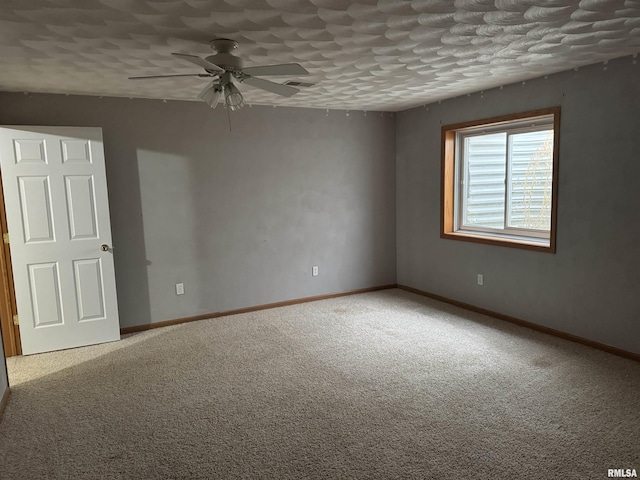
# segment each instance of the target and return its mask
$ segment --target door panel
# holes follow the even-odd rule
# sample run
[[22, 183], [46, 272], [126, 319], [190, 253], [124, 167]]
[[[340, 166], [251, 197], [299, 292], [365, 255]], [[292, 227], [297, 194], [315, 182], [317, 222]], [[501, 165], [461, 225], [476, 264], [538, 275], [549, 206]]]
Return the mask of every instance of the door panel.
[[15, 157], [15, 163], [36, 163], [47, 164], [46, 155], [45, 143], [44, 139], [39, 139], [14, 139]]
[[63, 319], [60, 292], [60, 281], [57, 263], [46, 263], [28, 265], [31, 300], [31, 304], [33, 311], [34, 328], [53, 325], [58, 325], [63, 323]]
[[102, 251], [101, 244], [112, 245], [102, 135], [100, 128], [0, 126], [0, 161], [12, 260], [23, 353], [28, 354], [118, 340], [119, 328], [113, 256], [113, 248]]
[[62, 152], [62, 157], [63, 163], [72, 162], [91, 163], [91, 155], [90, 142], [83, 140], [61, 140]]
[[87, 175], [75, 175], [73, 176], [65, 176], [66, 199], [68, 210], [70, 230], [70, 238], [73, 240], [85, 238], [97, 238], [97, 222], [95, 208], [95, 201], [93, 176]]
[[51, 212], [51, 204], [49, 184], [49, 178], [44, 176], [33, 176], [29, 177], [19, 177], [20, 204], [23, 220], [24, 238], [26, 243], [32, 243], [50, 241], [54, 241], [54, 235], [53, 222]]
[[80, 322], [88, 320], [103, 319], [105, 315], [104, 301], [102, 281], [102, 272], [101, 259], [95, 258], [96, 259], [78, 260], [74, 261], [75, 282], [76, 290], [76, 297], [78, 301], [79, 319]]

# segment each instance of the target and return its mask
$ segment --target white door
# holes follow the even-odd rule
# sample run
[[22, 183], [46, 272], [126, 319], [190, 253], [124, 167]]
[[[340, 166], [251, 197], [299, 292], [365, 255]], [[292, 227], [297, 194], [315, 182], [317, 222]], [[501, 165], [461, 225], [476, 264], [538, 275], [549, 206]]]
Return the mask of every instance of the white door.
[[4, 126], [0, 130], [0, 169], [3, 185], [23, 354], [30, 354], [119, 340], [119, 325], [103, 146], [101, 128]]

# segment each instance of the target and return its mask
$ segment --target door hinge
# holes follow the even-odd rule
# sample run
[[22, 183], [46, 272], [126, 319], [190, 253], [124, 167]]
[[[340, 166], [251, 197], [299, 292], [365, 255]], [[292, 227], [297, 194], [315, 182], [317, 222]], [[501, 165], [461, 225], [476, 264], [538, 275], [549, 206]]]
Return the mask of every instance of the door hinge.
[[17, 326], [19, 326], [19, 316], [17, 315], [13, 315], [13, 324]]
[[9, 244], [10, 242], [9, 238], [9, 234], [8, 232], [3, 234], [3, 241], [5, 244]]

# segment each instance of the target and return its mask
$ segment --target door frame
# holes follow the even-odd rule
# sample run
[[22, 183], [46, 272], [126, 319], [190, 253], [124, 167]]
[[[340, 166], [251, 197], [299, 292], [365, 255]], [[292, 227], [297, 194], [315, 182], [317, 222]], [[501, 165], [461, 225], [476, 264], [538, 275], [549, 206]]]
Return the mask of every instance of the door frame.
[[[17, 310], [13, 275], [10, 252], [10, 243], [4, 243], [4, 237], [8, 232], [3, 189], [0, 186], [0, 234], [2, 237], [2, 248], [0, 248], [0, 329], [2, 333], [2, 337], [4, 353], [5, 358], [22, 354], [19, 325], [14, 325], [13, 318], [17, 314]], [[0, 183], [1, 181], [1, 171], [0, 173]]]

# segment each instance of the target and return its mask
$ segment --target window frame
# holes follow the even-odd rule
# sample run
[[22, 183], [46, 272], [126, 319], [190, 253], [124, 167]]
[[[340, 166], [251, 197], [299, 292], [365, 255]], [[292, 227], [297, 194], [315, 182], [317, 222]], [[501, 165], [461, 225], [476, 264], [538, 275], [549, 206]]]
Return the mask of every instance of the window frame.
[[[557, 203], [558, 191], [558, 166], [560, 131], [560, 106], [546, 108], [442, 126], [441, 133], [441, 221], [440, 238], [518, 248], [552, 253], [556, 252]], [[549, 235], [541, 235], [539, 230], [508, 228], [508, 232], [486, 228], [474, 228], [473, 231], [459, 228], [463, 223], [463, 208], [456, 209], [456, 204], [461, 201], [461, 187], [456, 151], [461, 148], [459, 137], [471, 135], [483, 129], [489, 130], [486, 134], [492, 130], [499, 131], [505, 127], [516, 130], [519, 123], [525, 128], [537, 120], [552, 116], [551, 121], [546, 120], [545, 124], [552, 125], [554, 134], [553, 145], [551, 204], [551, 218]], [[509, 195], [505, 190], [505, 202]], [[507, 179], [509, 174], [509, 169], [507, 169]], [[464, 131], [462, 135], [457, 134]]]

